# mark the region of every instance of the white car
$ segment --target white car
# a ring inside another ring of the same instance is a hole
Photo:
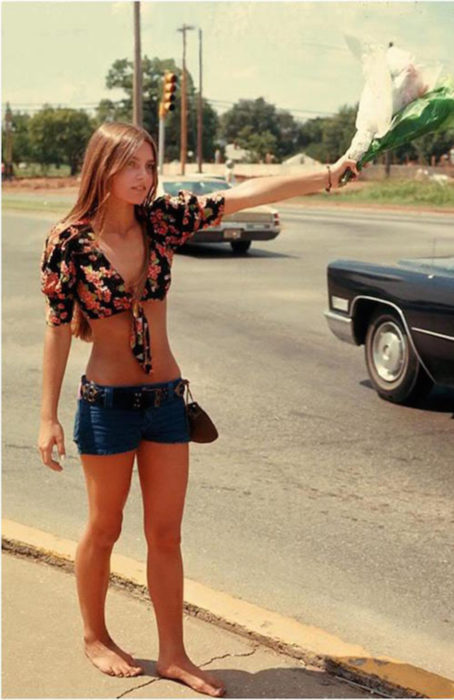
[[[280,232],[280,224],[278,211],[268,206],[258,206],[251,208],[247,208],[233,214],[224,216],[220,224],[215,227],[210,227],[197,232],[191,239],[191,243],[230,243],[233,252],[237,254],[244,254],[249,250],[252,241],[257,240],[263,241],[275,238]],[[158,185],[157,196],[167,193],[173,195],[177,195],[179,190],[187,190],[198,196],[232,188],[230,184],[220,177],[201,174],[188,176],[160,176]]]

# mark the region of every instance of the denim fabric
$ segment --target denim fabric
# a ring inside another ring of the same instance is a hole
[[[184,397],[175,395],[172,390],[177,385],[181,378],[167,382],[141,385],[148,388],[163,387],[171,388],[170,396],[163,401],[160,406],[140,409],[127,409],[96,405],[78,396],[73,435],[73,440],[77,446],[79,454],[107,455],[125,452],[137,448],[141,440],[146,440],[163,443],[184,443],[190,440],[187,422]],[[97,384],[104,389],[109,387]],[[134,389],[140,388],[135,384]]]

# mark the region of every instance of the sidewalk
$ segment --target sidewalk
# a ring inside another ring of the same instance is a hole
[[[145,674],[134,678],[113,678],[98,671],[85,657],[82,645],[82,632],[74,574],[31,557],[3,553],[3,669],[2,698],[113,698],[118,697],[167,698],[188,698],[207,697],[182,684],[157,678],[154,673],[158,650],[153,609],[150,605],[111,585],[107,595],[106,615],[111,636],[144,666]],[[377,696],[349,683],[341,681],[319,669],[307,666],[301,661],[279,653],[197,618],[184,616],[185,643],[189,656],[197,664],[219,676],[226,683],[227,693],[225,697],[262,698],[359,698]]]
[[[74,574],[74,561],[77,542],[3,518],[2,522],[3,604],[3,697],[38,698],[158,697],[165,698],[207,697],[180,683],[159,678],[154,674],[158,650],[154,612],[148,595],[145,563],[114,552],[111,557],[111,582],[107,598],[106,615],[109,632],[118,644],[140,661],[146,670],[144,675],[131,679],[113,678],[100,672],[85,658],[82,641],[82,628]],[[227,689],[226,697],[249,698],[312,698],[409,697],[454,698],[454,681],[398,659],[376,654],[314,626],[307,625],[190,579],[184,578],[184,637],[187,651],[192,661],[223,679]]]

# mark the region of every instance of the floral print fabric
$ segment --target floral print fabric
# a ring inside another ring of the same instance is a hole
[[[148,323],[141,302],[151,299],[164,299],[171,284],[171,268],[174,252],[200,229],[218,224],[224,212],[225,200],[221,193],[197,197],[188,191],[180,190],[177,196],[165,195],[158,197],[148,206],[137,207],[137,217],[145,221],[150,243],[150,253],[148,263],[148,277],[140,300],[136,300],[127,288],[123,279],[96,245],[96,238],[88,219],[82,219],[61,232],[54,238],[47,236],[41,258],[41,289],[46,298],[46,323],[50,326],[58,326],[72,321],[75,299],[85,316],[92,319],[105,318],[124,311],[131,311],[131,327],[130,344],[132,351],[146,373],[152,373]]]

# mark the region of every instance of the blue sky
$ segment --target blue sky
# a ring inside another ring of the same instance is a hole
[[[443,62],[448,72],[454,75],[454,2],[257,2],[229,1],[173,2],[141,2],[143,56],[174,57],[181,66],[182,39],[176,28],[185,23],[195,25],[203,30],[204,67],[203,92],[217,110],[222,111],[241,98],[255,99],[260,96],[301,118],[335,112],[342,104],[354,104],[359,98],[363,82],[360,66],[346,47],[344,34],[375,39],[386,44],[390,40],[414,53],[419,62]],[[133,58],[133,2],[28,2],[3,0],[2,5],[2,109],[9,101],[13,108],[36,109],[46,102],[79,108],[92,106],[105,96],[117,100],[123,93],[105,88],[105,76],[116,58]],[[198,32],[188,32],[187,66],[198,85]]]

